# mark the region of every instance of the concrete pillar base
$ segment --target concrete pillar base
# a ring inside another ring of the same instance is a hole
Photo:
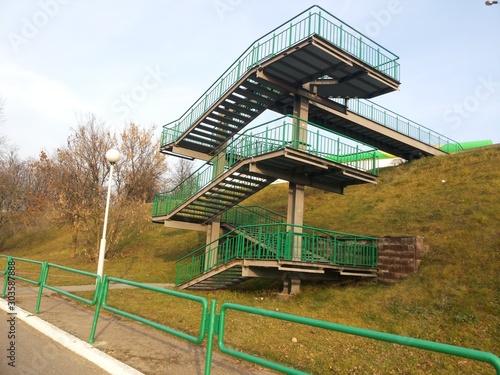
[[[300,293],[301,279],[295,276],[289,276],[283,279],[283,289],[282,293],[285,294],[291,295],[295,295]]]

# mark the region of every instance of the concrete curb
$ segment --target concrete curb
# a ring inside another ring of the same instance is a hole
[[[16,306],[16,317],[53,340],[98,366],[110,374],[131,375],[144,375],[143,373],[121,362],[80,339],[41,319],[34,315]],[[8,313],[12,313],[8,308],[8,302],[0,298],[0,308]]]

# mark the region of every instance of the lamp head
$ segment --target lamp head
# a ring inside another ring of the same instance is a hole
[[[494,4],[498,4],[498,1],[487,0],[486,2],[485,0],[485,5],[490,6]]]
[[[115,149],[111,149],[107,151],[105,155],[107,160],[112,164],[114,164],[120,159],[120,155],[121,156],[119,151]]]

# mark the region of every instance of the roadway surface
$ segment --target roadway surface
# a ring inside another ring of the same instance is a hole
[[[108,373],[79,355],[66,348],[57,342],[18,319],[15,319],[15,335],[13,356],[9,359],[7,355],[10,354],[11,345],[8,336],[10,329],[9,319],[17,315],[9,315],[1,310],[0,315],[1,319],[0,324],[0,351],[2,354],[0,357],[0,374],[5,375],[71,374],[76,375],[98,375]],[[9,366],[9,362],[15,365],[15,367]]]

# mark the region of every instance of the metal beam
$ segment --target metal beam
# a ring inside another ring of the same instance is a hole
[[[165,220],[164,222],[164,226],[169,228],[182,229],[196,231],[206,232],[207,230],[207,225],[194,223],[179,221],[169,220]]]
[[[264,174],[275,178],[284,180],[304,185],[313,187],[319,189],[340,194],[344,194],[344,186],[339,184],[340,185],[334,185],[330,183],[325,183],[320,181],[316,181],[315,179],[305,175],[306,174],[296,174],[292,171],[288,171],[263,165],[258,163],[254,163],[249,166],[250,172]]]
[[[378,123],[368,119],[353,112],[349,111],[345,113],[336,110],[330,106],[326,106],[321,103],[316,102],[311,104],[326,112],[355,124],[357,126],[361,126],[377,134],[378,138],[381,135],[402,144],[406,147],[410,147],[414,149],[417,149],[426,154],[435,156],[440,155],[445,155],[445,152],[396,131]],[[384,150],[384,147],[380,145],[371,143],[372,144],[380,149]],[[333,130],[340,132],[342,131],[336,126]],[[328,123],[324,123],[322,126],[328,127]]]
[[[263,69],[259,69],[257,72],[257,77],[265,80],[273,84],[281,87],[292,94],[308,99],[311,103],[318,103],[330,108],[335,111],[347,113],[347,107],[322,97],[318,95],[313,91],[307,90],[301,87],[296,87],[289,84],[271,75],[265,73]]]

